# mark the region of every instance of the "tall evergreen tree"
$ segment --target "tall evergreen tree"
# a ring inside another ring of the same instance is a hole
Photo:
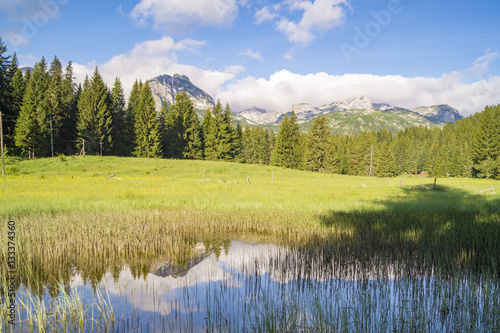
[[[65,121],[65,108],[66,106],[64,102],[62,83],[63,79],[62,67],[61,63],[57,57],[55,57],[49,69],[49,81],[46,95],[47,107],[49,122],[51,128],[53,141],[55,141],[56,151],[58,151],[61,143],[61,134],[63,130],[63,126]]]
[[[130,93],[127,108],[125,112],[123,134],[124,132],[124,140],[123,144],[124,148],[124,156],[132,156],[135,148],[135,144],[136,140],[135,135],[135,124],[136,114],[140,101],[140,97],[143,83],[136,80],[134,84]]]
[[[111,91],[111,112],[113,119],[112,138],[114,139],[113,146],[114,147],[113,151],[115,155],[122,156],[127,156],[126,133],[126,128],[125,124],[126,118],[126,105],[124,93],[122,85],[120,79],[116,76],[113,87]]]
[[[322,170],[326,168],[326,158],[328,147],[329,142],[330,130],[328,126],[328,121],[324,115],[318,115],[314,120],[310,131],[307,138],[307,148],[306,153],[307,165],[307,169],[314,171]]]
[[[176,96],[176,101],[179,95],[179,102],[182,98],[182,104],[185,109],[182,113],[183,113],[183,130],[184,128],[183,138],[185,145],[183,151],[183,157],[189,159],[203,159],[203,147],[202,130],[201,126],[199,122],[198,116],[190,100],[188,95],[184,91]]]
[[[47,109],[46,92],[47,90],[49,77],[47,71],[47,64],[42,56],[41,61],[37,62],[34,67],[33,72],[27,85],[23,100],[23,104],[20,111],[19,117],[16,123],[15,132],[15,143],[21,150],[23,154],[28,153],[31,157],[36,156],[42,156],[47,155],[50,150],[50,133]]]
[[[141,90],[139,104],[135,113],[136,118],[135,123],[135,135],[136,143],[134,153],[135,156],[140,157],[149,157],[147,158],[161,157],[162,152],[161,149],[161,137],[159,129],[159,123],[156,111],[155,110],[155,103],[153,98],[151,89],[147,81],[145,82]]]
[[[297,118],[294,111],[292,110],[291,114],[284,117],[281,123],[279,131],[276,140],[272,158],[272,165],[290,168],[297,168],[301,160],[301,151],[299,129]]]
[[[11,135],[10,131],[15,117],[11,112],[10,104],[11,90],[10,83],[11,79],[10,74],[11,74],[9,69],[11,65],[11,56],[6,55],[7,49],[0,36],[0,111],[3,115],[3,129],[6,140],[3,145],[8,144],[8,139]]]
[[[87,154],[99,154],[101,151],[101,144],[103,154],[111,152],[112,138],[112,118],[109,95],[107,87],[98,71],[97,66],[90,81],[85,83],[78,105],[79,107],[79,115],[77,125],[79,140],[85,140],[85,150]]]
[[[380,153],[377,165],[377,176],[382,177],[392,177],[396,175],[397,171],[393,150],[390,143],[386,142],[383,142],[380,147]]]
[[[16,122],[19,116],[23,101],[24,94],[26,85],[26,82],[22,73],[22,70],[18,68],[15,73],[10,83],[10,103],[9,107],[5,111],[5,115],[3,120],[4,132],[4,145],[10,149],[15,149],[15,145],[14,134]],[[1,113],[4,110],[0,110]]]
[[[497,158],[500,154],[500,105],[495,106],[487,106],[480,115],[479,123],[476,130],[473,140],[474,173],[477,177],[484,178],[494,178],[500,170],[498,170],[497,163]]]
[[[76,128],[77,120],[79,91],[74,81],[72,64],[71,60],[66,66],[61,84],[63,118],[63,122],[60,134],[60,141],[56,146],[58,151],[65,152],[69,155],[73,154],[73,150],[77,139],[77,132]]]
[[[203,119],[202,126],[203,135],[204,143],[204,155],[205,159],[210,160],[217,160],[217,154],[216,147],[217,143],[216,139],[217,131],[217,126],[213,115],[209,108],[207,109]]]

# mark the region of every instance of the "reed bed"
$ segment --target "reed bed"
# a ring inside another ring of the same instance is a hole
[[[363,282],[369,278],[362,273],[378,266],[376,290],[415,290],[419,298],[411,301],[423,304],[428,317],[436,317],[444,308],[433,303],[453,304],[464,298],[461,304],[479,304],[481,309],[495,309],[496,303],[485,302],[486,292],[474,303],[474,295],[466,292],[479,285],[497,296],[500,271],[500,198],[496,195],[476,193],[491,186],[500,186],[498,181],[470,179],[438,179],[437,191],[413,191],[410,186],[421,185],[432,186],[432,180],[412,177],[384,179],[319,174],[262,166],[215,162],[84,157],[63,160],[58,158],[29,161],[10,161],[14,174],[0,180],[0,220],[16,220],[18,276],[15,287],[27,289],[23,309],[43,298],[47,290],[55,305],[61,297],[65,301],[66,322],[71,323],[79,301],[59,287],[68,285],[76,273],[97,290],[103,277],[108,271],[119,277],[122,267],[129,267],[135,278],[146,277],[155,263],[169,261],[182,268],[196,255],[195,245],[202,241],[212,251],[221,253],[221,245],[234,239],[271,242],[328,262],[336,261],[343,267],[355,267]],[[271,299],[263,290],[256,290],[250,298],[251,316],[245,313],[245,322],[254,322],[265,331],[298,330],[305,325],[315,330],[323,331],[325,327],[337,327],[333,331],[368,329],[426,331],[464,328],[456,312],[478,324],[488,321],[484,317],[468,315],[469,307],[464,305],[446,317],[444,326],[425,327],[420,320],[423,314],[395,308],[407,303],[400,296],[378,302],[380,308],[373,310],[369,299],[365,300],[366,309],[356,308],[357,301],[369,294],[353,293],[351,298],[329,295],[344,306],[332,308],[320,291],[304,300],[301,287],[292,285],[288,301],[283,293]],[[227,312],[236,310],[215,305],[224,296],[215,284],[209,295],[211,316],[207,317],[214,330],[235,328],[224,321],[235,316]],[[7,271],[6,229],[0,231],[0,276]],[[391,282],[386,278],[389,268],[408,278]],[[300,274],[327,274],[328,267],[317,264],[313,271]],[[371,315],[369,320],[356,317],[356,309]],[[44,313],[49,326],[54,323],[43,309],[35,313]],[[112,172],[123,180],[106,179]],[[36,318],[37,314],[27,311],[27,317]],[[382,322],[384,318],[392,318],[390,324]],[[432,296],[440,292],[444,295],[439,299]],[[496,316],[491,327],[498,328]],[[6,290],[2,286],[0,293],[4,298]],[[110,314],[103,306],[99,312]],[[246,177],[251,178],[251,184],[245,184]],[[117,321],[116,326],[124,325],[125,321]],[[331,279],[346,279],[339,275]]]

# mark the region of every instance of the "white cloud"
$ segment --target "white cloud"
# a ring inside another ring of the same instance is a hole
[[[241,52],[240,51],[239,56],[247,57],[261,61],[265,60],[263,58],[263,57],[259,51],[255,51],[250,49],[245,50],[247,51]]]
[[[25,47],[31,44],[30,40],[36,37],[40,30],[44,28],[50,21],[60,16],[60,6],[67,4],[67,0],[7,0],[5,1],[0,1],[0,11],[7,13],[7,19],[8,27],[1,30],[0,35],[4,36],[6,41],[15,48],[20,47]]]
[[[385,102],[399,107],[413,108],[424,105],[449,104],[457,109],[465,116],[482,110],[485,105],[500,103],[500,98],[497,93],[500,89],[500,77],[496,77],[471,83],[464,83],[465,77],[462,73],[454,72],[436,78],[428,77],[405,77],[397,75],[382,76],[367,74],[360,74],[330,75],[326,73],[321,73],[302,75],[283,70],[272,74],[268,79],[249,77],[236,80],[220,91],[217,97],[228,102],[236,112],[252,106],[260,107],[269,111],[288,112],[294,103],[304,102],[319,106],[333,102],[366,95],[372,102]]]
[[[271,21],[276,17],[277,17],[277,13],[273,11],[267,6],[266,6],[256,11],[255,16],[255,22],[256,24],[260,24],[264,22]]]
[[[177,73],[187,75],[195,84],[208,93],[214,96],[222,84],[229,80],[234,78],[234,73],[228,72],[212,71],[178,63],[177,52],[185,51],[192,52],[196,52],[198,48],[204,45],[204,41],[198,41],[191,39],[186,39],[176,42],[170,37],[163,37],[162,39],[143,42],[135,45],[133,49],[127,53],[116,56],[102,64],[98,64],[94,62],[86,64],[73,63],[75,78],[82,83],[86,75],[91,76],[97,65],[100,73],[109,86],[113,84],[115,77],[119,77],[122,83],[127,96],[132,87],[135,80],[147,80],[160,75],[167,74],[173,75]]]
[[[304,102],[319,106],[333,102],[366,95],[372,102],[383,102],[410,109],[425,105],[448,104],[456,108],[465,116],[483,110],[484,106],[500,103],[500,76],[491,76],[486,79],[474,77],[474,70],[480,64],[489,63],[497,58],[491,51],[472,63],[469,69],[444,74],[439,77],[406,77],[399,75],[349,74],[339,75],[331,75],[323,72],[305,75],[293,73],[287,70],[278,71],[266,78],[257,78],[250,76],[234,79],[246,69],[242,66],[228,66],[221,72],[178,63],[177,52],[196,52],[204,45],[203,41],[184,39],[176,42],[171,37],[165,37],[159,40],[148,41],[137,44],[128,53],[116,56],[104,63],[74,64],[74,74],[81,83],[87,73],[91,77],[96,65],[109,87],[113,84],[115,77],[120,77],[127,95],[136,79],[147,80],[159,75],[177,73],[187,75],[193,83],[208,93],[215,99],[219,98],[224,103],[228,102],[234,111],[238,111],[255,106],[271,111],[285,112],[290,110],[293,103]],[[20,56],[21,62],[25,62],[34,57],[32,55]]]
[[[196,26],[226,26],[231,24],[237,15],[238,11],[238,7],[235,0],[170,0],[142,0],[135,7],[131,13],[132,18],[141,26],[147,26],[151,24],[155,29],[162,30],[175,30],[181,28]]]
[[[224,70],[225,73],[228,73],[233,75],[236,76],[245,72],[245,67],[240,65],[234,65],[230,66],[227,66]]]
[[[482,77],[488,73],[490,63],[495,60],[499,57],[499,53],[488,50],[485,55],[479,58],[472,63],[470,69],[473,75],[479,78]]]
[[[286,35],[289,41],[305,45],[309,44],[315,37],[314,32],[325,32],[344,23],[345,13],[345,8],[350,6],[346,0],[313,0],[312,2],[307,0],[287,0],[271,8],[266,6],[257,11],[255,15],[255,23],[260,24],[267,21],[275,21],[276,29]],[[291,20],[285,16],[286,9],[289,12],[299,11],[303,12],[301,19],[297,22]]]

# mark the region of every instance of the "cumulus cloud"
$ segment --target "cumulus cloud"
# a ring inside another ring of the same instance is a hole
[[[448,104],[456,108],[465,116],[483,110],[484,106],[500,103],[500,76],[490,76],[486,78],[477,78],[474,73],[479,64],[489,63],[497,57],[490,52],[474,61],[468,69],[447,73],[437,77],[406,77],[399,75],[349,74],[333,75],[322,72],[304,75],[285,70],[278,71],[266,78],[258,78],[250,76],[235,78],[246,70],[243,66],[228,66],[221,72],[178,63],[177,52],[195,52],[204,45],[203,41],[188,39],[176,41],[169,37],[165,37],[159,40],[148,41],[135,45],[133,49],[126,53],[112,58],[104,63],[74,64],[75,75],[81,83],[87,73],[90,77],[96,65],[106,82],[111,86],[116,76],[121,79],[127,95],[136,79],[147,80],[159,75],[177,73],[187,75],[193,83],[208,93],[215,99],[219,98],[224,103],[228,102],[234,111],[238,111],[255,106],[271,111],[284,112],[290,111],[293,104],[303,102],[318,106],[366,95],[372,102],[383,102],[410,109],[425,105]]]
[[[253,105],[271,111],[283,112],[290,111],[293,104],[300,102],[310,103],[315,106],[319,106],[365,95],[373,102],[383,102],[411,109],[424,105],[449,104],[458,109],[464,116],[480,111],[488,104],[495,104],[500,102],[500,98],[496,92],[500,90],[500,77],[496,77],[471,83],[464,83],[465,78],[463,74],[456,72],[449,73],[436,78],[430,77],[405,77],[398,75],[390,75],[384,76],[365,74],[330,75],[326,73],[320,73],[304,75],[296,74],[286,70],[282,70],[271,75],[268,79],[249,77],[233,81],[218,93],[218,97],[222,100],[229,102],[234,111],[240,111]]]
[[[310,43],[315,37],[314,32],[325,32],[344,23],[345,14],[345,10],[349,5],[347,0],[313,0],[312,2],[307,0],[287,0],[271,8],[266,6],[256,11],[255,18],[255,23],[260,24],[267,21],[275,21],[277,31],[281,32],[286,35],[289,41],[306,45]],[[293,21],[286,17],[286,13],[291,13],[297,11],[303,12],[301,19],[297,22]]]
[[[231,24],[237,15],[238,11],[238,6],[235,0],[192,0],[188,1],[184,0],[142,0],[134,8],[131,13],[132,18],[141,26],[147,26],[152,25],[155,29],[162,30],[175,30],[181,28],[196,26],[226,26]]]
[[[159,40],[154,40],[136,44],[132,50],[127,53],[116,56],[105,62],[100,64],[93,62],[86,64],[73,63],[75,78],[82,83],[86,75],[91,76],[96,66],[98,66],[99,72],[110,87],[113,84],[115,77],[119,77],[122,83],[127,96],[131,89],[135,80],[147,80],[160,75],[167,74],[171,75],[177,73],[186,75],[197,85],[211,95],[215,95],[220,86],[227,81],[234,78],[236,69],[234,68],[230,71],[215,71],[202,69],[189,65],[179,64],[178,61],[177,53],[185,51],[190,52],[195,52],[206,43],[204,42],[191,39],[184,39],[176,42],[170,37],[164,37]]]
[[[247,51],[241,52],[239,53],[239,57],[240,56],[251,58],[256,60],[263,61],[264,59],[260,52],[249,49],[245,50]]]

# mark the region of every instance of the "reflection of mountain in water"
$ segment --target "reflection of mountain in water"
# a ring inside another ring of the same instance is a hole
[[[189,271],[204,260],[211,255],[212,251],[206,251],[203,245],[197,245],[195,249],[196,254],[191,258],[187,262],[185,266],[181,267],[176,265],[172,262],[167,262],[156,265],[152,267],[150,273],[159,277],[166,277],[170,276],[176,278],[186,276]]]

